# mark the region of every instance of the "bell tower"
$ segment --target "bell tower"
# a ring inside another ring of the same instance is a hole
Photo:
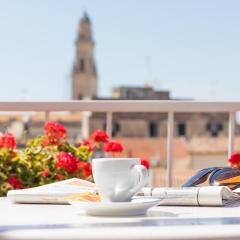
[[[91,99],[97,97],[97,76],[95,63],[94,58],[94,43],[91,30],[91,22],[86,12],[85,12],[82,18],[81,17],[76,44],[76,56],[74,65],[72,73],[72,99],[77,100],[87,98]]]

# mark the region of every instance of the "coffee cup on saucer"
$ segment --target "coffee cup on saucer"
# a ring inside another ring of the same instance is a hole
[[[146,168],[140,164],[140,159],[136,158],[96,158],[92,160],[93,177],[97,188],[101,197],[102,201],[109,202],[126,202],[131,200],[131,198],[145,186],[148,180],[148,172]]]

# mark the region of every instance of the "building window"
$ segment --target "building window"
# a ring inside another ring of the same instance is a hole
[[[112,125],[112,136],[115,137],[120,130],[120,124],[116,122],[113,122]]]
[[[178,136],[185,136],[186,134],[186,124],[184,123],[179,123],[178,126]]]
[[[158,135],[158,124],[155,122],[149,122],[149,136],[152,137],[157,137]]]
[[[223,125],[222,123],[210,122],[212,123],[208,123],[207,126],[207,131],[210,132],[211,136],[213,137],[217,137],[219,134],[223,129]]]
[[[121,130],[120,125],[118,122],[112,122],[112,137],[116,137],[117,133]],[[106,123],[104,123],[103,128],[103,129],[107,130],[106,127],[107,127]]]
[[[85,63],[84,59],[81,59],[80,62],[80,72],[84,72],[85,70]]]
[[[218,127],[221,132],[224,128],[223,124],[222,123],[218,123]]]

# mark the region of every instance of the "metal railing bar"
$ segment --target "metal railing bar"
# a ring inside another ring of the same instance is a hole
[[[174,127],[174,114],[173,112],[169,112],[168,115],[167,133],[167,187],[171,187],[172,185],[172,177],[173,159],[173,145]]]
[[[228,132],[229,130],[228,135],[228,157],[230,157],[234,152],[234,145],[235,135],[236,119],[236,113],[234,112],[230,112],[229,115],[229,127]]]
[[[50,120],[50,112],[49,111],[45,111],[45,120],[46,122]]]
[[[168,101],[158,100],[154,101],[150,100],[98,100],[89,101],[84,100],[80,101],[75,101],[53,102],[0,102],[0,111],[5,111],[10,112],[14,111],[17,112],[32,111],[36,112],[47,111],[51,112],[58,111],[78,111],[106,112],[172,112],[235,112],[240,111],[240,102],[209,102],[187,101]]]
[[[108,133],[110,140],[112,137],[112,114],[114,113],[110,112],[107,112],[106,115],[106,132]]]

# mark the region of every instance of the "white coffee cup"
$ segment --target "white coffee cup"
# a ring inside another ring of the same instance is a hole
[[[92,164],[93,176],[96,186],[103,201],[115,202],[119,202],[130,201],[133,196],[145,186],[148,180],[148,172],[146,168],[140,164],[140,159],[136,158],[96,158],[92,160]]]

